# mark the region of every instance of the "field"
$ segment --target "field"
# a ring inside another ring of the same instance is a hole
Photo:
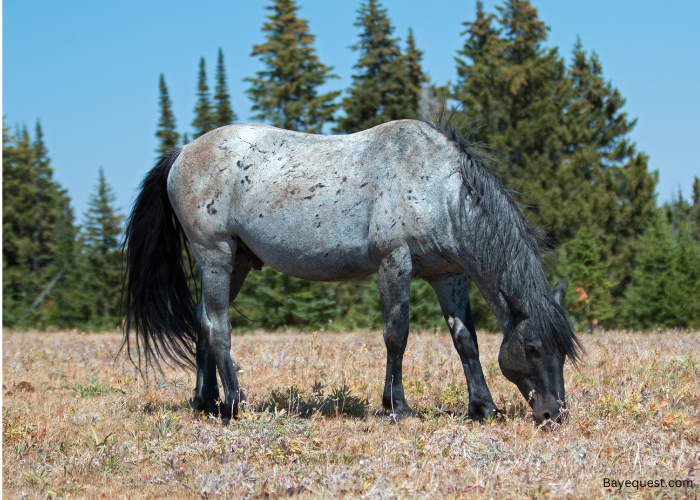
[[[431,332],[412,334],[403,367],[408,402],[426,417],[391,423],[379,410],[386,354],[379,331],[344,334],[259,333],[233,337],[232,351],[248,401],[240,419],[225,427],[215,418],[190,410],[187,403],[195,382],[191,373],[176,369],[149,375],[148,386],[123,356],[114,362],[121,338],[117,333],[3,333],[3,494],[5,498],[298,498],[615,498],[698,498],[700,488],[700,332],[659,331],[652,333],[606,332],[581,336],[587,355],[578,371],[567,363],[565,375],[569,413],[566,423],[554,432],[535,427],[516,388],[502,377],[496,361],[501,335],[479,333],[482,364],[494,398],[507,417],[480,425],[465,418],[468,397],[463,373],[449,335]],[[291,414],[293,388],[298,388],[306,417]]]

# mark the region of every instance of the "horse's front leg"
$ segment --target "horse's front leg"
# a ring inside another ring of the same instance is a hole
[[[387,354],[386,378],[382,401],[383,406],[397,418],[402,418],[408,416],[419,416],[409,406],[406,401],[402,381],[402,362],[407,343],[409,327],[409,299],[412,268],[410,253],[408,247],[401,247],[382,259],[378,271],[378,279],[383,318],[383,331]]]
[[[469,394],[469,415],[471,419],[481,420],[495,416],[498,411],[485,380],[479,358],[477,338],[470,307],[468,274],[463,274],[432,279],[429,282],[435,290],[444,316],[450,330],[454,345],[460,357],[466,378]]]

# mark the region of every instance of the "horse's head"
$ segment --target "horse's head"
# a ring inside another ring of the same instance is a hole
[[[527,313],[520,300],[500,291],[510,310],[510,327],[505,332],[499,355],[499,364],[504,376],[516,385],[532,408],[535,422],[539,424],[545,421],[561,422],[561,414],[565,406],[565,392],[563,376],[563,368],[566,352],[575,355],[577,344],[562,310],[548,312],[558,316],[558,321],[543,321],[534,314],[544,314],[540,308],[533,309],[532,314]],[[558,305],[548,297],[549,308],[560,308],[566,292],[566,281],[562,280],[554,287],[552,294]],[[571,345],[563,350],[561,339],[568,339]],[[561,329],[566,331],[540,332],[542,328]]]

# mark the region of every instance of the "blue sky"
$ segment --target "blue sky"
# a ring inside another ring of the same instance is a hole
[[[3,113],[9,126],[26,124],[32,132],[38,118],[41,122],[56,178],[68,191],[80,222],[101,165],[117,197],[117,205],[126,211],[140,181],[153,164],[157,142],[154,135],[158,118],[158,80],[161,73],[165,75],[180,132],[191,131],[199,58],[205,56],[211,88],[218,48],[223,48],[233,106],[241,121],[251,120],[250,102],[244,92],[250,85],[243,80],[262,68],[258,60],[249,56],[253,45],[264,42],[261,29],[270,1],[223,1],[149,0],[112,2],[7,0],[3,1]],[[628,101],[624,111],[639,121],[631,136],[638,148],[650,156],[650,169],[659,171],[658,200],[667,202],[680,187],[687,199],[695,175],[700,175],[700,164],[696,146],[700,141],[700,29],[700,1],[682,1],[663,4],[644,0],[532,1],[550,30],[548,45],[557,46],[568,59],[577,36],[581,37],[585,49],[598,52],[605,75]],[[413,29],[418,47],[425,52],[423,65],[433,82],[440,85],[456,79],[454,57],[463,44],[462,22],[475,19],[475,1],[382,0],[399,37],[405,39],[409,26]],[[360,1],[298,0],[299,15],[308,21],[321,62],[331,66],[340,78],[327,86],[328,90],[347,89],[357,55],[348,48],[357,41],[358,31],[353,25]],[[503,2],[485,1],[488,13]]]

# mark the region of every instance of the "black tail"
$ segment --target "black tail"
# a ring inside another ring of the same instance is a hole
[[[142,351],[145,358],[146,367],[153,364],[160,369],[159,358],[167,357],[180,366],[194,366],[197,326],[195,316],[195,304],[189,289],[183,254],[186,237],[170,203],[167,192],[167,179],[171,168],[183,148],[177,147],[165,152],[141,183],[138,196],[126,224],[123,246],[127,268],[124,277],[122,297],[126,310],[124,337],[121,349],[126,346],[129,358],[133,360],[131,355],[130,330],[135,330],[136,351],[140,366]]]

